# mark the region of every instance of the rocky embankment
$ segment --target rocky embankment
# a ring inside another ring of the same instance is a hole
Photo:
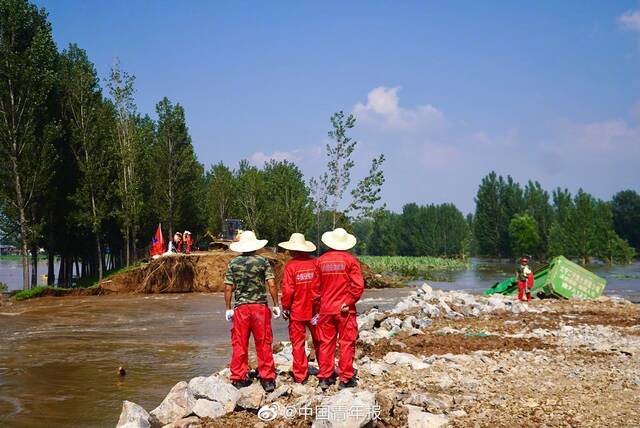
[[[278,372],[278,388],[267,395],[256,380],[250,387],[237,390],[228,382],[228,370],[176,384],[161,404],[149,413],[134,403],[125,401],[117,426],[131,428],[155,426],[176,427],[263,427],[288,426],[343,427],[536,426],[639,426],[640,419],[640,307],[622,299],[604,297],[594,301],[535,301],[527,305],[502,296],[483,297],[457,292],[435,291],[425,284],[390,311],[371,310],[358,317],[360,332],[357,360],[359,383],[357,388],[339,391],[335,385],[323,394],[313,376],[306,385],[293,384],[290,378],[291,348],[284,342],[275,355]]]

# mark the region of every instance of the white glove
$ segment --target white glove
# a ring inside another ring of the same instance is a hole
[[[314,326],[317,325],[317,324],[319,320],[320,316],[321,315],[317,314],[311,319],[310,323]]]
[[[281,311],[279,307],[277,306],[272,307],[273,319],[278,319],[281,315]]]
[[[226,310],[225,314],[225,318],[228,322],[232,321],[234,314],[234,310],[232,309],[228,309],[230,310]]]

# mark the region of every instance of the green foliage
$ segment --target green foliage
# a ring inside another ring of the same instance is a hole
[[[328,136],[333,142],[326,145],[326,151],[328,159],[327,166],[327,171],[323,181],[325,182],[326,193],[332,200],[331,206],[333,214],[333,228],[337,227],[337,218],[338,210],[344,194],[350,183],[351,179],[351,170],[355,165],[351,157],[352,154],[355,149],[357,142],[347,135],[347,130],[352,129],[355,125],[356,120],[353,114],[346,116],[342,110],[333,114],[331,118],[332,130],[328,131]]]
[[[200,214],[197,209],[201,197],[200,192],[204,187],[204,174],[202,165],[198,163],[187,127],[184,109],[179,103],[174,104],[165,97],[156,106],[158,118],[156,137],[151,149],[154,173],[152,178],[153,200],[162,222],[168,228],[170,236],[179,227],[191,226],[199,223]]]
[[[434,257],[380,256],[359,256],[360,261],[366,264],[375,272],[381,274],[396,274],[410,278],[423,278],[427,277],[434,271],[467,269],[468,263],[459,259],[450,259]]]
[[[476,196],[476,209],[474,217],[474,233],[478,246],[478,250],[481,255],[496,256],[503,257],[512,255],[513,248],[510,241],[509,230],[509,222],[513,216],[524,211],[525,206],[522,188],[509,176],[505,179],[501,176],[497,176],[494,171],[487,176],[483,178]]]
[[[13,294],[13,298],[18,301],[25,300],[33,298],[40,297],[48,287],[44,286],[38,286],[33,288],[19,291]]]
[[[371,167],[367,176],[361,180],[351,193],[352,197],[352,201],[349,207],[349,211],[355,214],[355,219],[372,218],[386,208],[386,203],[376,209],[376,205],[381,199],[380,193],[385,180],[384,173],[382,169],[382,165],[386,159],[383,154],[377,158],[373,159]]]
[[[469,247],[469,226],[463,214],[452,204],[430,205],[422,206],[412,203],[404,206],[401,214],[396,214],[386,211],[379,213],[373,220],[366,235],[356,235],[365,244],[357,249],[360,253],[372,255],[434,256],[459,257],[464,257]],[[354,227],[355,233],[366,231],[363,226]],[[355,222],[356,226],[362,222]]]
[[[222,231],[222,225],[225,219],[232,217],[237,199],[236,181],[232,171],[220,161],[218,164],[212,165],[207,174],[206,180],[207,186],[207,211],[208,217],[207,222],[208,230],[215,235]]]
[[[8,287],[6,283],[0,282],[0,293],[6,293],[8,291]]]
[[[583,264],[589,263],[594,256],[609,262],[630,262],[635,253],[628,243],[619,237],[613,229],[613,216],[610,204],[597,199],[580,189],[574,198],[567,190],[557,189],[554,193],[554,210],[555,218],[550,230],[549,251],[551,255],[565,255],[566,257],[579,259]]]
[[[277,161],[271,160],[265,164],[263,171],[266,199],[263,206],[265,214],[262,228],[273,244],[289,239],[291,233],[298,231],[305,231],[312,223],[312,209],[309,196],[309,190],[305,184],[303,174],[295,164],[287,161]]]
[[[34,247],[42,236],[44,207],[51,168],[55,155],[51,142],[57,133],[53,105],[55,74],[56,49],[46,12],[23,0],[0,0],[0,117],[4,118],[0,123],[0,157],[3,161],[3,166],[0,170],[0,198],[7,203],[3,204],[4,217],[12,223],[20,239],[23,253],[23,288],[29,288],[27,250]]]
[[[514,254],[527,255],[532,254],[535,250],[539,248],[540,238],[538,231],[538,226],[536,221],[530,214],[524,214],[520,215],[516,214],[509,223],[509,234],[513,248]]]
[[[628,241],[629,244],[637,250],[640,250],[640,195],[636,192],[632,190],[625,190],[614,195],[612,202],[613,219],[615,231],[620,237]]]

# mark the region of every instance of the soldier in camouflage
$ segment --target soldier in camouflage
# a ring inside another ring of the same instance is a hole
[[[251,381],[248,377],[248,352],[249,336],[253,334],[258,362],[258,371],[261,383],[266,392],[274,391],[276,375],[272,347],[273,338],[271,324],[271,315],[275,319],[280,317],[277,288],[275,283],[273,271],[267,259],[254,253],[266,245],[267,240],[258,240],[252,231],[244,231],[238,241],[231,244],[231,250],[243,253],[230,261],[224,279],[225,286],[226,320],[234,323],[231,330],[232,354],[230,365],[231,380],[235,387],[241,388],[250,385]],[[267,301],[267,287],[275,307],[270,311]]]

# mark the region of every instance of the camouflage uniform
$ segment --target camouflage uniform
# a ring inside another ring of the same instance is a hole
[[[260,378],[265,381],[273,381],[276,377],[272,346],[273,339],[271,324],[271,312],[267,304],[266,281],[274,278],[273,271],[267,259],[258,255],[246,254],[232,259],[228,265],[224,280],[225,284],[234,286],[234,308],[233,325],[231,330],[232,352],[230,367],[232,381],[242,381],[246,379],[249,368],[248,363],[248,354],[249,336],[253,335],[258,362],[258,370]]]
[[[267,296],[265,284],[267,280],[274,279],[273,271],[267,259],[258,255],[241,255],[231,260],[228,265],[223,283],[234,286],[234,308],[246,303],[260,303],[267,304]]]

